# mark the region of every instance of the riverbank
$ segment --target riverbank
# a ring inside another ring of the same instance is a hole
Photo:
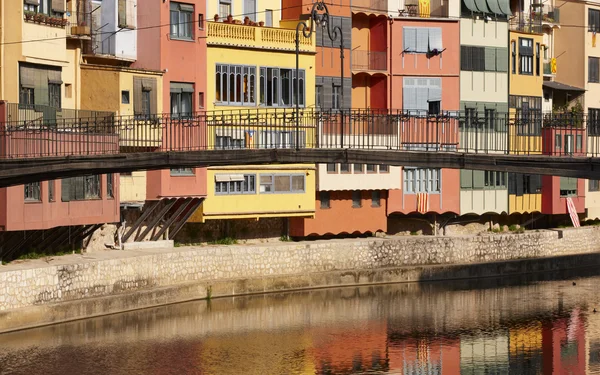
[[[543,230],[518,234],[495,234],[472,236],[411,236],[305,242],[287,242],[250,245],[208,246],[122,251],[109,251],[29,261],[0,267],[0,332],[202,298],[324,287],[498,276],[600,265],[600,227],[587,227],[575,229]]]

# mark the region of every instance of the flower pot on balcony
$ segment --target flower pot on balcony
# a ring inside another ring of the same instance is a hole
[[[264,26],[264,21],[259,21],[258,24],[261,28],[262,27]]]
[[[227,17],[227,21],[228,23],[232,23],[233,19],[233,16],[232,15],[228,15]]]
[[[32,21],[34,18],[34,13],[32,12],[26,11],[25,14],[25,19],[29,21]]]
[[[215,14],[214,17],[214,21],[217,22],[218,22],[220,18],[218,14]]]
[[[251,22],[248,16],[247,15],[244,19],[244,23],[243,21],[244,25],[246,25],[247,26],[251,24]]]
[[[72,26],[71,29],[71,34],[74,35],[89,35],[90,33],[90,27],[88,26]]]

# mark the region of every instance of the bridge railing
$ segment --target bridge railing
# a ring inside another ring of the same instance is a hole
[[[57,157],[75,155],[93,155],[163,151],[186,151],[228,149],[303,148],[338,148],[404,150],[423,150],[435,152],[455,151],[470,153],[538,154],[574,156],[600,156],[600,117],[594,116],[566,114],[514,113],[444,111],[435,115],[422,111],[390,110],[319,110],[312,108],[302,108],[298,113],[293,109],[257,109],[197,112],[177,115],[166,114],[126,116],[116,116],[110,112],[74,111],[66,118],[67,110],[60,110],[61,117],[57,116],[58,111],[39,106],[31,107],[0,103],[0,158]]]

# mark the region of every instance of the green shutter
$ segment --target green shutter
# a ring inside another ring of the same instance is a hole
[[[492,47],[485,47],[485,70],[488,71],[496,71],[496,48]]]
[[[70,200],[70,196],[71,178],[66,178],[68,179],[62,179],[61,182],[61,200],[64,202],[69,202]]]
[[[484,187],[484,171],[473,171],[473,188],[476,189],[483,189]]]
[[[561,177],[560,180],[560,190],[577,190],[577,178],[565,177]]]
[[[474,171],[470,170],[461,169],[460,172],[460,179],[461,189],[472,189],[473,187],[473,172]]]
[[[496,70],[499,72],[508,72],[508,49],[506,48],[497,48],[496,51]]]

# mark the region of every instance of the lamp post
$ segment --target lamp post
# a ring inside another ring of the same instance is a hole
[[[315,26],[320,26],[327,29],[327,35],[332,42],[335,42],[339,37],[340,41],[341,73],[341,98],[340,109],[342,109],[341,134],[341,146],[343,149],[344,116],[343,112],[344,98],[344,44],[342,30],[340,26],[332,26],[330,22],[329,11],[327,5],[321,0],[319,0],[313,4],[308,21],[303,21],[299,22],[296,28],[296,37],[295,41],[296,51],[296,87],[295,91],[296,111],[296,149],[299,150],[299,92],[300,88],[299,79],[299,66],[300,44],[300,31],[304,38],[310,38],[315,30]]]

